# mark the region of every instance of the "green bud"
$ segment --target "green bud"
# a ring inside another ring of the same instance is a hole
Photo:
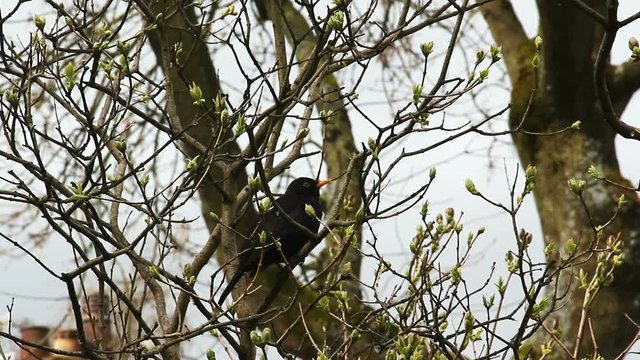
[[[602,179],[602,176],[599,170],[593,165],[591,165],[587,170],[587,172],[591,178],[596,179]]]
[[[413,95],[412,100],[414,104],[417,104],[419,102],[422,95],[423,87],[418,85],[414,85],[413,90]]]
[[[545,246],[544,251],[544,253],[547,258],[549,258],[553,253],[555,249],[555,247],[554,243],[550,242]]]
[[[101,28],[99,30],[101,37],[104,38],[109,37],[113,35],[112,31],[111,31],[106,23],[103,23]]]
[[[422,54],[426,57],[428,57],[429,54],[433,52],[434,43],[433,41],[429,41],[421,44],[420,47]]]
[[[261,245],[262,245],[266,244],[267,240],[267,234],[264,230],[259,233],[259,241]]]
[[[448,322],[449,321],[445,320],[443,321],[442,321],[439,327],[439,330],[442,334],[442,332],[446,331],[446,330],[448,326]]]
[[[451,281],[453,285],[457,285],[461,282],[462,278],[462,274],[460,266],[456,265],[451,271],[450,273],[451,275]]]
[[[246,129],[246,118],[244,114],[240,114],[236,123],[234,130],[236,136],[242,134]]]
[[[317,307],[326,310],[324,311],[329,311],[330,307],[330,303],[328,297],[325,296],[318,300]]]
[[[445,209],[445,213],[447,221],[447,223],[451,223],[452,222],[455,215],[455,211],[453,208],[449,207],[450,208]]]
[[[490,48],[491,58],[491,62],[492,64],[501,60],[501,46],[493,45],[492,44]]]
[[[632,53],[631,57],[634,61],[638,61],[636,60],[640,59],[640,47],[637,46],[632,49]]]
[[[188,160],[186,167],[186,170],[192,172],[190,171],[194,171],[197,168],[200,155],[197,155],[193,158]]]
[[[148,185],[149,181],[149,176],[150,175],[146,174],[140,179],[140,185],[144,188]]]
[[[120,53],[121,54],[127,56],[131,48],[131,44],[127,42],[123,42],[119,41],[117,43],[117,48]]]
[[[299,135],[300,138],[302,139],[307,137],[310,131],[308,127],[304,127],[306,128],[301,129]]]
[[[123,140],[114,140],[114,144],[115,148],[121,152],[125,152],[127,147],[127,143]]]
[[[344,17],[344,13],[341,11],[337,11],[333,14],[332,14],[328,21],[328,26],[336,30],[341,30],[343,27]]]
[[[332,110],[321,110],[319,114],[320,118],[326,122],[329,122],[334,113]]]
[[[480,64],[485,58],[486,57],[486,53],[482,50],[478,50],[476,54],[476,60],[475,64],[476,66]]]
[[[305,204],[305,212],[308,216],[316,218],[316,212],[313,206],[308,204]]]
[[[84,192],[84,190],[82,184],[76,184],[73,182],[71,182],[71,189],[73,193],[68,199],[72,201],[81,201],[89,199],[89,198]]]
[[[418,122],[419,122],[421,126],[425,127],[429,125],[429,118],[430,114],[427,112],[421,112],[418,116]]]
[[[271,342],[271,332],[270,328],[267,327],[262,330],[262,340],[265,344]]]
[[[258,176],[254,177],[249,177],[248,181],[250,188],[254,191],[256,191],[260,189],[261,187],[261,178]]]
[[[122,69],[128,69],[129,65],[128,59],[127,56],[121,55],[119,57],[119,67]]]
[[[624,253],[622,253],[620,254],[614,255],[612,259],[612,265],[615,267],[617,267],[623,264],[624,262]]]
[[[70,90],[74,87],[75,83],[76,72],[73,63],[68,63],[63,69],[63,75],[65,80],[65,84],[68,90]]]
[[[220,113],[224,108],[225,110],[225,105],[227,97],[228,96],[218,93],[220,94],[217,94],[215,99],[214,100],[214,108],[216,113]]]
[[[341,273],[347,275],[351,273],[352,271],[352,266],[351,262],[348,261],[344,263],[341,268]]]
[[[100,60],[99,64],[100,68],[108,74],[110,74],[112,70],[115,65],[115,63],[113,60],[107,61]]]
[[[208,349],[206,353],[207,360],[216,360],[216,356],[214,350],[212,349]]]
[[[108,42],[106,41],[100,40],[93,42],[92,49],[95,51],[101,51],[105,49],[108,45]],[[124,66],[123,67],[124,69]]]
[[[629,49],[633,51],[634,48],[639,47],[640,47],[640,45],[638,41],[635,37],[630,37],[628,41],[628,45]]]
[[[336,297],[339,301],[346,302],[348,297],[346,291],[338,290],[334,291],[329,292]]]
[[[260,203],[259,208],[261,214],[265,214],[269,212],[273,207],[273,205],[270,198],[267,197]]]
[[[421,251],[422,239],[418,237],[417,237],[413,239],[410,244],[410,249],[411,253],[418,255]]]
[[[217,223],[218,222],[220,221],[219,215],[214,212],[210,212],[209,215],[213,221]]]
[[[621,208],[626,202],[625,195],[623,194],[621,194],[618,199],[617,206],[619,208]]]
[[[202,98],[203,94],[201,89],[195,82],[191,82],[193,83],[189,86],[189,91],[192,98],[194,100],[193,105],[200,106],[204,104],[205,100]]]
[[[368,137],[368,145],[369,147],[372,151],[376,149],[377,148],[377,144],[375,140],[374,139],[370,137],[369,139]]]
[[[468,311],[465,316],[464,321],[464,326],[466,331],[468,332],[472,331],[475,324],[475,318],[471,311]]]
[[[255,329],[250,332],[250,338],[253,343],[257,346],[261,346],[262,344],[262,338]]]
[[[572,122],[571,128],[576,130],[580,130],[581,126],[581,121],[578,120],[573,123]]]
[[[486,80],[488,78],[489,74],[489,69],[487,68],[482,70],[481,70],[479,74],[479,80],[482,81]]]
[[[4,96],[11,105],[15,106],[19,104],[19,98],[18,89],[14,87],[10,90],[6,90],[4,93]]]
[[[465,186],[468,192],[472,194],[472,195],[476,195],[476,196],[480,194],[478,190],[476,189],[475,185],[472,180],[467,178],[465,181]]]
[[[35,24],[38,29],[43,30],[46,24],[46,20],[45,17],[39,15],[35,15],[37,16],[34,16],[34,22]]]
[[[538,50],[539,50],[543,42],[542,38],[540,36],[536,36],[535,40],[534,38],[534,43],[537,51]]]
[[[565,244],[565,251],[570,254],[574,253],[577,247],[577,246],[573,238],[569,238]]]
[[[326,354],[324,350],[320,352],[315,359],[318,360],[328,360],[330,359],[328,355]],[[338,1],[343,1],[341,0],[335,0]]]
[[[237,15],[237,12],[234,5],[233,4],[229,4],[223,11],[220,16],[220,18],[223,18],[227,16],[233,16]]]
[[[220,113],[220,119],[221,123],[225,125],[227,124],[229,120],[229,116],[228,111],[227,109],[223,109]]]
[[[500,276],[498,279],[497,283],[495,284],[499,293],[502,296],[500,297],[504,296],[506,289],[506,285],[503,278]]]
[[[539,302],[532,307],[531,316],[535,319],[539,319],[540,317],[540,313],[546,309],[549,304],[549,301],[548,297],[544,296]]]
[[[577,195],[581,195],[583,191],[586,184],[586,180],[578,180],[574,178],[572,178],[568,180],[568,184],[569,188],[573,193]]]
[[[526,181],[533,181],[537,175],[537,169],[536,167],[532,165],[528,165],[525,171],[525,177]]]
[[[540,66],[541,60],[539,55],[537,54],[532,58],[531,63],[532,67],[535,69],[536,69]]]
[[[492,294],[488,299],[483,295],[482,298],[483,304],[487,310],[491,308],[494,304],[495,299],[495,295]]]
[[[191,274],[192,276],[192,270],[191,265],[190,263],[186,263],[183,267],[183,276],[184,278],[188,278]]]
[[[429,206],[429,202],[427,201],[425,201],[422,206],[420,213],[422,217],[423,221],[425,219],[428,214]]]
[[[149,270],[149,275],[151,278],[158,279],[160,276],[158,268],[154,265],[150,266],[149,265],[148,272]]]
[[[356,228],[355,224],[354,224],[352,225],[351,225],[344,230],[345,232],[345,237],[349,238],[355,234]]]
[[[429,176],[430,180],[433,180],[435,178],[436,174],[437,171],[435,167],[432,167],[429,172]]]

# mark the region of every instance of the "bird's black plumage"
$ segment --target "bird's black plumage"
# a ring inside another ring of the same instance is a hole
[[[240,257],[238,267],[234,275],[230,278],[226,287],[220,297],[219,304],[223,302],[244,274],[248,274],[252,276],[259,270],[275,263],[282,263],[285,259],[288,261],[299,252],[310,239],[305,232],[286,218],[280,211],[285,212],[294,221],[314,233],[318,232],[319,224],[319,219],[322,215],[322,210],[319,198],[319,188],[329,181],[318,181],[310,178],[302,177],[296,179],[290,183],[285,193],[276,200],[277,205],[264,215],[258,226],[256,237],[264,230],[267,235],[267,241],[263,247],[247,249]],[[306,204],[312,206],[315,212],[315,216],[308,215],[305,209]],[[276,245],[275,241],[279,241],[280,249]]]

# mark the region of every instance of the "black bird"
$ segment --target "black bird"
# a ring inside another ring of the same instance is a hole
[[[304,232],[280,213],[280,209],[286,213],[290,218],[310,231],[316,233],[319,227],[319,220],[322,216],[322,210],[319,199],[319,189],[331,181],[326,180],[320,181],[304,177],[296,179],[289,184],[285,193],[276,200],[277,205],[264,215],[255,233],[257,237],[264,230],[268,236],[265,245],[258,248],[250,248],[240,255],[238,267],[235,273],[220,296],[219,305],[223,302],[244,274],[255,275],[257,271],[275,263],[283,263],[286,258],[287,262],[299,252],[305,244],[311,240]],[[309,205],[313,207],[316,216],[308,215],[304,205]],[[280,249],[276,246],[275,241],[279,241]]]

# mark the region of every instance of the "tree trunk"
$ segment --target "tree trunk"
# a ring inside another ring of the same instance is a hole
[[[582,124],[581,130],[569,130],[554,136],[540,136],[516,133],[513,138],[523,165],[532,164],[537,166],[539,175],[534,192],[543,230],[545,243],[554,243],[556,249],[562,249],[569,238],[573,238],[581,248],[589,247],[596,236],[592,227],[602,225],[614,214],[621,190],[601,182],[589,181],[583,195],[588,211],[586,212],[577,195],[571,192],[566,184],[569,178],[588,179],[587,168],[593,164],[606,177],[617,182],[628,183],[621,175],[615,151],[614,140],[615,134],[604,121],[594,90],[594,62],[601,31],[596,22],[567,1],[538,1],[540,16],[540,33],[542,38],[540,75],[536,80],[530,62],[536,52],[533,42],[525,36],[508,1],[500,0],[483,7],[482,11],[498,44],[502,46],[512,85],[510,124],[513,130],[523,120],[535,81],[537,88],[522,130],[532,132],[552,132],[569,127],[578,119]],[[624,244],[625,264],[619,268],[611,285],[601,289],[596,300],[588,310],[587,315],[591,322],[598,353],[606,358],[613,358],[625,349],[637,333],[637,329],[626,317],[636,320],[640,317],[640,274],[637,261],[640,249],[640,202],[635,192],[625,191],[628,202],[612,225],[606,228],[599,241],[603,244],[607,236],[620,234]],[[562,289],[570,288],[568,295],[556,303],[557,310],[545,321],[550,328],[559,327],[564,344],[572,353],[576,345],[583,305],[584,290],[580,289],[575,278],[579,269],[563,272],[559,280],[560,284],[550,284],[547,291],[551,295],[557,285]],[[594,345],[587,327],[580,341],[578,354],[584,356],[594,353]],[[531,341],[534,358],[539,358],[539,345],[547,341],[549,336],[541,330]],[[591,277],[597,263],[595,255],[581,267]],[[622,109],[626,106],[629,96],[620,94],[620,98],[612,100]],[[557,348],[551,358],[565,359],[567,355]],[[548,262],[553,268],[556,255]]]

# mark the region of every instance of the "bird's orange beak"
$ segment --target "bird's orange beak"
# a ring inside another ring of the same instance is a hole
[[[316,187],[319,188],[320,188],[327,184],[328,184],[332,181],[330,180],[319,180],[318,182],[317,180]]]

